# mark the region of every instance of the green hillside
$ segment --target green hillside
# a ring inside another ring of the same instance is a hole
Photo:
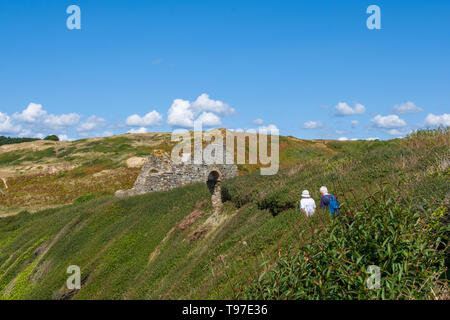
[[[448,249],[450,194],[450,130],[420,131],[406,138],[387,141],[306,141],[285,137],[280,140],[282,168],[276,176],[261,176],[253,167],[240,167],[242,175],[222,183],[223,209],[214,213],[207,184],[199,183],[172,190],[124,199],[118,199],[100,190],[77,198],[73,203],[31,214],[27,211],[0,220],[0,299],[228,299],[232,298],[323,299],[353,298],[422,299],[448,298],[446,268]],[[308,189],[318,205],[319,189],[324,184],[340,199],[342,215],[331,218],[329,212],[319,210],[313,217],[307,218],[298,211],[298,200],[302,189]],[[67,268],[71,265],[80,266],[82,274],[82,290],[66,290]],[[369,276],[365,271],[370,264],[381,268],[381,290],[367,290],[365,279]],[[115,150],[118,161],[109,164],[111,170],[118,167],[123,159],[121,151]],[[52,179],[69,179],[74,168]],[[80,170],[89,176],[89,164]],[[137,146],[127,142],[135,155]],[[102,142],[94,144],[101,154]]]
[[[4,189],[0,179],[0,187],[9,195],[5,197],[0,197],[0,217],[16,214],[24,210],[34,212],[72,203],[76,199],[83,196],[96,196],[113,195],[118,189],[128,189],[132,187],[140,171],[140,166],[128,166],[127,161],[134,158],[142,158],[155,151],[170,151],[177,142],[171,142],[171,133],[148,133],[144,134],[129,134],[111,137],[87,139],[72,141],[60,141],[40,140],[0,146],[0,178],[7,179],[8,189]],[[321,141],[310,141],[302,140],[291,137],[280,137],[280,155],[281,167],[287,167],[299,161],[313,157],[327,157],[336,152]],[[238,166],[240,173],[245,174],[250,173],[258,169],[258,165],[243,164]]]

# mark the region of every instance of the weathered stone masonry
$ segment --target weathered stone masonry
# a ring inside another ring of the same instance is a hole
[[[220,182],[238,175],[238,170],[236,165],[232,164],[207,164],[203,161],[201,164],[181,163],[175,163],[171,160],[169,155],[165,153],[156,154],[152,153],[143,167],[132,189],[126,190],[118,190],[115,195],[118,197],[128,197],[158,191],[164,191],[188,184],[198,182],[206,182],[212,195],[213,206],[219,205],[221,201],[220,192]],[[228,158],[231,156],[226,152],[224,152],[224,158]]]

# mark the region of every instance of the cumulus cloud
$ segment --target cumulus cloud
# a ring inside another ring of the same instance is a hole
[[[40,104],[31,103],[20,113],[14,113],[13,118],[19,121],[30,123],[34,123],[41,120],[47,115],[47,111],[43,110],[42,105]]]
[[[227,104],[219,100],[214,100],[210,99],[208,94],[203,93],[192,103],[192,107],[195,112],[199,112],[203,111],[210,112],[220,115],[230,115],[235,113],[235,110]]]
[[[252,123],[258,125],[262,125],[264,122],[264,120],[260,118],[258,118],[254,120],[253,119]]]
[[[353,108],[346,103],[344,102],[340,102],[335,106],[336,111],[336,115],[340,116],[355,115],[360,115],[365,113],[365,106],[361,104],[357,103]]]
[[[134,114],[128,117],[126,121],[126,124],[130,126],[141,127],[149,127],[157,125],[161,122],[163,118],[161,114],[154,110],[142,117],[136,114]]]
[[[259,132],[264,134],[268,134],[273,133],[277,135],[278,133],[279,135],[279,130],[276,125],[272,124],[267,125],[269,126],[262,126],[258,127]]]
[[[394,136],[398,136],[405,135],[407,132],[404,130],[395,129],[391,129],[387,131],[388,133],[389,134]]]
[[[359,122],[360,121],[354,120],[351,121],[351,125],[354,129],[354,127],[358,126]]]
[[[36,126],[52,129],[60,129],[66,127],[72,126],[76,124],[81,120],[81,116],[75,113],[64,114],[58,115],[50,114],[45,110],[43,108],[41,104],[31,103],[22,112],[13,114],[13,118],[16,120],[28,124],[38,125]]]
[[[130,129],[127,133],[147,133],[147,128],[143,127],[139,127],[141,128],[134,128]]]
[[[192,128],[194,125],[194,121],[198,116],[197,120],[203,121],[202,126],[216,126],[221,124],[221,120],[220,116],[226,116],[235,113],[235,110],[225,103],[219,100],[211,100],[207,94],[201,94],[192,104],[190,101],[181,99],[175,99],[172,104],[168,112],[168,117],[167,122],[171,127]]]
[[[92,115],[82,123],[78,126],[77,131],[80,132],[88,132],[96,130],[101,127],[102,127],[106,124],[106,120],[100,117],[98,117],[94,115]]]
[[[337,140],[342,141],[346,141],[349,139],[346,137],[341,137]]]
[[[172,104],[168,112],[168,118],[167,122],[170,126],[188,128],[193,127],[194,117],[195,115],[193,110],[189,101],[181,99],[175,99]]]
[[[436,115],[429,113],[425,119],[425,124],[430,127],[446,126],[450,126],[450,114],[449,114]]]
[[[318,121],[308,121],[303,124],[303,128],[308,129],[312,129],[319,128],[323,126],[322,122]]]
[[[40,139],[44,139],[45,135],[42,133],[37,133],[32,137]],[[24,134],[26,135],[22,135],[24,136],[28,136],[31,134]]]
[[[203,126],[210,127],[217,126],[221,124],[221,120],[220,117],[215,114],[211,112],[204,112],[198,117],[197,121],[199,121],[201,122]]]
[[[402,119],[397,116],[399,115],[389,115],[385,116],[377,115],[371,120],[375,125],[376,127],[380,128],[389,129],[405,127],[406,126],[406,122]]]
[[[81,116],[75,113],[71,113],[67,114],[63,114],[59,115],[50,114],[44,118],[43,123],[46,127],[54,129],[57,129],[65,127],[69,127],[75,125],[80,121],[81,117]]]
[[[378,137],[368,137],[370,138],[366,138],[365,140],[370,141],[380,140],[379,139]]]
[[[412,102],[407,102],[400,104],[396,104],[393,108],[394,113],[399,114],[405,114],[418,113],[423,111],[423,109],[417,106]]]
[[[16,134],[20,132],[21,130],[22,129],[20,125],[14,125],[11,118],[5,113],[0,112],[0,133],[9,134]]]
[[[69,137],[65,134],[60,134],[62,135],[58,135],[59,140],[62,141],[71,141],[71,139],[69,139]]]

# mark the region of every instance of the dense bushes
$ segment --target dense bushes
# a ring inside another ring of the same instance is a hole
[[[266,192],[267,188],[270,183],[271,177],[267,176],[262,176],[255,172],[251,174],[243,176],[238,177],[232,180],[226,181],[222,184],[222,199],[225,201],[231,200],[237,207],[241,207],[246,204],[250,202],[257,202],[261,197],[262,193]]]
[[[433,214],[410,209],[405,200],[400,201],[392,197],[385,198],[386,194],[371,198],[365,202],[363,210],[354,213],[348,212],[335,220],[324,230],[312,238],[309,244],[296,253],[283,256],[273,266],[267,267],[243,294],[244,298],[255,299],[421,299],[434,298],[433,294],[439,295],[439,278],[445,271],[446,243],[448,239],[449,226],[438,219],[443,213]],[[366,281],[370,275],[367,270],[370,265],[379,266],[381,274],[380,288],[369,290]]]
[[[258,207],[262,210],[267,209],[275,216],[281,212],[290,209],[295,208],[298,201],[298,196],[299,198],[298,192],[287,187],[278,189],[271,193],[260,201],[258,203]]]
[[[59,137],[55,135],[49,135],[48,137],[47,135],[44,139],[44,140],[55,141],[59,141]]]
[[[10,144],[14,144],[18,143],[29,142],[38,140],[40,139],[32,138],[14,138],[2,136],[0,136],[0,147],[1,145]]]

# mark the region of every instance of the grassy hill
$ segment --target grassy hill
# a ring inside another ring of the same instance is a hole
[[[225,202],[220,212],[214,212],[206,184],[199,183],[172,190],[118,200],[110,194],[116,189],[129,187],[138,173],[138,168],[127,168],[124,164],[127,158],[170,146],[163,134],[122,136],[91,141],[52,142],[31,153],[22,149],[0,154],[0,163],[5,171],[12,166],[26,170],[26,166],[41,161],[51,164],[74,162],[74,167],[51,174],[32,174],[25,179],[20,174],[7,180],[24,188],[28,180],[35,189],[40,185],[49,187],[29,193],[49,197],[43,205],[56,204],[60,206],[31,214],[28,210],[0,220],[0,299],[112,299],[285,298],[390,298],[399,299],[448,297],[446,271],[448,228],[450,164],[450,132],[446,130],[418,131],[406,139],[386,141],[305,141],[290,137],[280,137],[282,169],[276,176],[260,176],[253,166],[240,166],[241,176],[222,183],[222,196]],[[318,188],[323,185],[339,197],[342,209],[342,216],[331,218],[328,212],[319,210],[311,219],[297,212],[299,196],[303,189],[309,189],[317,203],[319,197]],[[82,273],[82,289],[77,291],[66,290],[67,267],[78,264]],[[381,290],[367,290],[365,283],[368,265],[378,265],[381,270]],[[6,207],[31,208],[34,201],[9,203],[3,198],[1,204]],[[109,170],[104,181],[93,174]],[[20,190],[11,188],[10,195],[20,195]]]
[[[24,210],[34,212],[44,209],[69,204],[79,197],[113,195],[116,190],[123,189],[128,189],[132,187],[140,171],[140,166],[128,165],[126,160],[144,157],[156,150],[170,151],[176,143],[170,141],[171,133],[149,133],[147,134],[129,134],[111,137],[88,139],[67,142],[42,140],[17,144],[0,146],[0,178],[6,178],[9,189],[5,190],[0,180],[0,188],[8,193],[8,197],[0,197],[0,217],[15,214]],[[280,137],[280,155],[282,166],[286,167],[303,159],[319,156],[323,157],[335,152],[320,141],[309,141],[301,140],[291,137]],[[239,165],[240,174],[250,173],[256,170],[258,165]]]

